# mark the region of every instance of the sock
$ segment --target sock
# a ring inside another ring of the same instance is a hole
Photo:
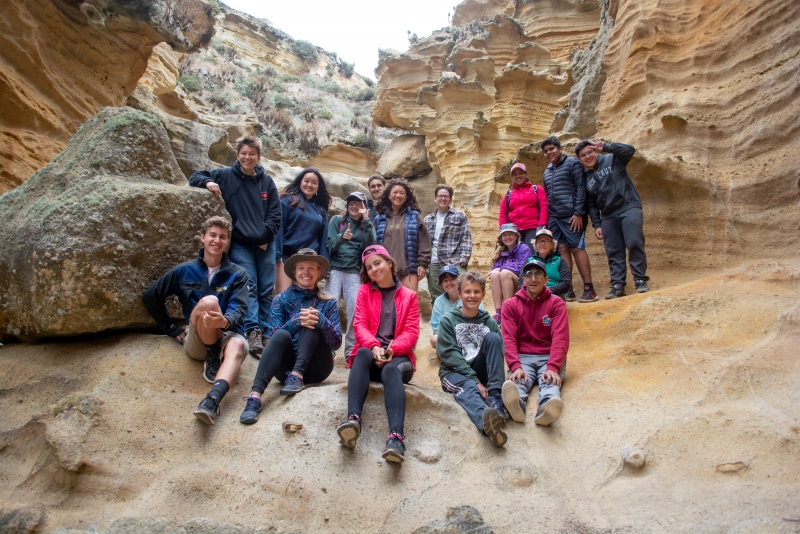
[[[219,359],[220,355],[221,347],[221,343],[217,342],[217,343],[210,345],[205,345],[206,351],[206,360],[213,359]]]
[[[228,382],[222,379],[220,379],[215,381],[208,395],[214,398],[218,404],[229,390],[229,386]]]
[[[584,289],[585,291],[589,291],[594,290],[593,285],[592,283],[588,283],[584,284]]]
[[[501,389],[493,389],[488,391],[489,396],[494,397],[501,397]]]

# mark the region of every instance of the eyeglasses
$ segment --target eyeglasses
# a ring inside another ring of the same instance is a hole
[[[538,270],[532,269],[527,271],[523,274],[523,278],[525,279],[529,279],[532,277],[536,278],[538,280],[542,279],[546,276],[544,272]]]
[[[450,196],[448,195],[438,195],[434,198],[439,199],[450,199]]]

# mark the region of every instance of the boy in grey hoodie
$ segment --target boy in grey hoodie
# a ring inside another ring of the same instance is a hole
[[[485,277],[476,271],[469,271],[459,275],[457,285],[462,305],[451,310],[441,320],[436,350],[441,362],[439,374],[444,392],[452,393],[457,403],[464,408],[477,429],[487,435],[495,447],[503,447],[507,441],[507,435],[504,429],[506,413],[501,394],[504,377],[503,343],[498,325],[488,313],[478,309],[485,295]]]

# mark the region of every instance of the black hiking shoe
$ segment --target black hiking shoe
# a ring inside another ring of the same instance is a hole
[[[257,422],[259,413],[262,409],[263,405],[260,398],[250,396],[245,398],[246,402],[246,406],[240,417],[240,423],[249,425]]]
[[[284,383],[284,387],[280,391],[280,395],[292,395],[297,393],[305,389],[303,379],[293,373],[289,373]]]
[[[262,331],[258,329],[254,329],[247,333],[247,339],[249,347],[249,352],[255,359],[260,360],[264,347],[262,343]]]
[[[640,280],[635,280],[635,286],[638,293],[644,293],[649,291],[649,287],[646,281],[642,279]]]
[[[212,397],[209,394],[201,401],[197,408],[193,413],[199,420],[208,425],[214,425],[216,416],[218,416],[220,412],[219,406],[219,402]]]
[[[396,432],[392,432],[389,436],[386,443],[386,447],[382,454],[382,457],[389,462],[399,463],[403,463],[405,450],[404,441],[404,437],[400,434]]]
[[[494,395],[487,395],[487,401],[489,406],[497,411],[503,419],[507,419],[506,411],[501,393]]]
[[[523,423],[526,418],[526,404],[520,397],[519,390],[516,384],[512,380],[508,380],[503,383],[502,390],[502,400],[512,419],[516,422]]]
[[[622,283],[613,283],[610,291],[605,297],[606,300],[623,297],[626,295],[625,289],[625,285]]]
[[[596,302],[599,298],[596,292],[592,289],[588,290],[585,290],[581,297],[578,300],[579,303],[585,303]]]
[[[213,384],[221,365],[220,354],[220,343],[215,344],[210,346],[206,346],[206,357],[204,365],[203,377],[208,383]]]
[[[361,421],[360,417],[354,414],[349,414],[348,419],[340,424],[337,429],[337,433],[339,436],[341,445],[350,448],[355,448],[357,439],[359,438],[361,430]]]
[[[567,302],[574,302],[577,298],[577,297],[575,293],[571,288],[565,295],[564,293],[563,299]]]
[[[549,425],[560,417],[563,407],[563,401],[558,397],[554,397],[552,398],[545,398],[539,405],[534,422],[538,425],[546,426]]]
[[[491,442],[494,446],[499,448],[504,446],[507,442],[508,436],[504,429],[507,421],[494,408],[488,407],[483,411],[482,420],[482,425],[484,433],[488,436]]]

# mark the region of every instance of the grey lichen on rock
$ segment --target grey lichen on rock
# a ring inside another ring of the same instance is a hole
[[[470,506],[460,506],[447,509],[446,519],[442,521],[434,521],[426,525],[415,530],[412,534],[437,534],[441,533],[456,534],[462,533],[477,534],[491,534],[493,531],[491,527],[485,523],[479,511]]]

